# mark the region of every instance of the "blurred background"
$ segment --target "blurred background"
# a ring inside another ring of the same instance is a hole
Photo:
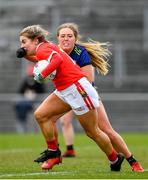
[[[41,0],[27,0],[23,1],[19,0],[0,0],[0,75],[1,79],[0,88],[0,132],[17,132],[16,124],[17,126],[16,115],[14,110],[15,102],[19,99],[18,92],[19,85],[26,74],[27,61],[16,58],[16,49],[19,48],[19,32],[26,26],[34,24],[40,24],[51,32],[51,40],[55,42],[55,35],[56,29],[61,23],[70,22],[74,22],[78,24],[82,40],[87,40],[90,38],[102,42],[109,42],[112,44],[111,49],[112,55],[108,62],[111,66],[109,74],[106,76],[96,75],[96,84],[99,93],[105,106],[112,125],[117,131],[124,132],[148,132],[148,0]],[[27,121],[28,132],[37,132],[38,128],[33,117],[31,111]],[[32,100],[36,107],[40,102],[45,94],[42,95]],[[45,93],[52,91],[52,85],[47,82],[45,89]],[[81,128],[75,120],[74,125],[76,131],[81,131]]]

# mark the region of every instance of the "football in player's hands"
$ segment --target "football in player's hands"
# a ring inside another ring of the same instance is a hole
[[[22,58],[27,54],[25,49],[23,48],[19,48],[16,52],[16,57],[18,58]]]
[[[40,78],[42,83],[43,81],[43,80],[41,76],[41,72],[48,66],[50,62],[46,60],[41,60],[39,61],[35,64],[33,72],[34,76],[34,79],[40,81]],[[55,78],[56,74],[56,70],[55,70],[45,78],[44,81],[53,80]]]

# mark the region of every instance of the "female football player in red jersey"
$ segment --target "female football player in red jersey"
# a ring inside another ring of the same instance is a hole
[[[94,70],[92,66],[92,58],[94,57],[99,60],[100,56],[101,57],[109,56],[111,54],[107,49],[103,49],[108,45],[104,43],[95,42],[91,41],[90,43],[82,43],[80,40],[81,35],[79,33],[78,27],[76,24],[72,23],[65,23],[60,25],[57,29],[57,37],[59,46],[78,64],[85,73],[88,79],[92,84],[94,80]],[[123,153],[126,159],[129,163],[132,169],[132,171],[137,172],[143,172],[144,170],[140,164],[133,156],[122,137],[113,129],[110,123],[102,101],[100,99],[100,105],[97,109],[98,113],[98,125],[101,130],[107,134],[111,141],[113,146],[116,150],[118,152],[119,152]],[[74,130],[73,132],[72,119],[73,115],[72,111],[70,111],[63,116],[61,117],[61,121],[64,139],[67,147],[67,149],[63,155],[65,157],[74,157],[75,155],[75,151],[73,146]],[[101,74],[106,75],[107,73],[107,68],[103,68],[102,69]],[[104,67],[108,65],[107,63],[103,64],[104,61],[103,61],[99,63]],[[98,51],[94,51],[92,50],[98,49]],[[98,56],[97,57],[97,52],[98,52]]]
[[[36,119],[45,138],[48,145],[48,148],[41,158],[36,160],[38,162],[44,162],[42,165],[42,169],[50,169],[46,165],[51,158],[56,158],[59,164],[61,161],[61,154],[52,124],[51,119],[57,116],[64,114],[72,109],[80,123],[84,129],[86,135],[96,142],[96,143],[106,155],[110,162],[110,167],[112,171],[120,171],[122,163],[124,159],[123,155],[115,151],[107,135],[99,128],[97,123],[98,119],[97,107],[101,106],[100,105],[99,98],[97,93],[95,89],[87,79],[84,72],[73,61],[66,53],[58,48],[55,44],[51,43],[46,39],[48,32],[39,25],[34,25],[24,28],[20,33],[20,40],[21,46],[26,52],[25,59],[30,59],[27,57],[36,57],[32,60],[37,62],[41,60],[50,60],[49,64],[44,70],[36,72],[34,75],[35,80],[42,83],[47,76],[56,70],[56,76],[52,81],[57,89],[47,97],[39,106],[34,113],[35,119]]]

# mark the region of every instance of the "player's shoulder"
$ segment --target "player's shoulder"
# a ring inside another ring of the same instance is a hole
[[[55,45],[48,42],[42,42],[44,43],[40,43],[36,50],[36,56],[38,60],[47,59],[52,53],[56,51],[56,47],[53,46]]]
[[[50,42],[48,43],[51,48],[57,48],[60,49],[57,47],[59,46],[51,42]]]
[[[59,49],[58,46],[51,42],[46,41],[46,42],[39,43],[41,44],[39,45],[41,49],[42,48],[46,48],[56,50],[54,49]]]

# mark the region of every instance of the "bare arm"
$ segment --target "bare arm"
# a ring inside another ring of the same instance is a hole
[[[95,76],[94,71],[94,69],[92,65],[88,65],[86,66],[85,66],[81,68],[85,73],[90,83],[92,83],[93,82],[95,77],[93,76]]]

